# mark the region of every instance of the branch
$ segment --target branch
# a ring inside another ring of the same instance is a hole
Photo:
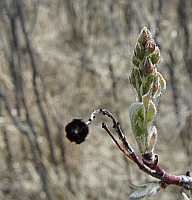
[[[38,88],[38,84],[37,79],[39,76],[38,70],[37,67],[37,63],[36,63],[34,55],[33,50],[30,39],[28,33],[26,29],[26,24],[25,17],[23,11],[23,2],[21,2],[17,0],[15,0],[17,12],[18,12],[18,19],[19,17],[22,32],[26,45],[26,49],[28,53],[30,61],[32,73],[32,83],[34,94],[35,94],[38,111],[40,115],[41,119],[43,123],[44,129],[49,147],[51,160],[56,168],[58,163],[57,162],[54,147],[53,141],[51,135],[51,131],[49,126],[48,119],[43,106],[40,92]],[[55,169],[55,170],[57,174],[57,169]]]
[[[192,190],[192,179],[189,174],[176,176],[168,173],[158,164],[158,155],[154,154],[154,149],[157,139],[157,130],[155,126],[153,126],[154,119],[157,113],[154,101],[159,98],[166,88],[166,82],[162,74],[158,70],[157,65],[160,61],[160,50],[147,27],[144,27],[141,32],[137,40],[132,59],[134,65],[130,77],[130,83],[136,89],[138,100],[129,107],[129,115],[131,122],[131,127],[139,148],[140,154],[137,154],[129,143],[118,122],[111,112],[105,109],[98,109],[93,112],[87,122],[80,119],[75,119],[65,127],[67,138],[72,142],[79,144],[83,142],[87,136],[89,131],[88,127],[98,114],[101,114],[108,118],[112,121],[112,127],[119,138],[120,143],[115,137],[111,131],[105,123],[102,123],[102,127],[111,138],[118,148],[126,157],[134,162],[140,170],[153,177],[160,180],[159,185],[155,185],[155,189],[154,192],[149,184],[150,191],[145,191],[145,194],[153,194],[158,191],[158,188],[164,188],[170,185],[176,185],[188,190]],[[138,197],[138,193],[134,195]]]
[[[11,107],[9,103],[5,94],[0,90],[0,100],[2,100],[4,102],[5,108],[12,122],[17,129],[18,129],[19,133],[21,133],[26,136],[30,146],[32,155],[32,159],[35,169],[41,180],[42,187],[46,195],[47,199],[48,200],[52,200],[53,198],[49,187],[47,170],[42,160],[41,159],[38,149],[37,143],[36,142],[35,137],[30,128],[20,121],[16,115],[14,115],[11,109]]]
[[[165,187],[169,185],[175,185],[180,186],[188,190],[192,190],[192,179],[189,175],[189,174],[185,175],[181,175],[177,176],[167,173],[163,168],[162,169],[158,163],[158,157],[159,156],[155,155],[155,160],[154,162],[150,162],[146,157],[141,157],[135,153],[135,152],[131,146],[128,142],[121,128],[119,123],[112,114],[108,110],[104,109],[98,109],[93,112],[90,117],[87,123],[88,125],[95,119],[97,114],[101,114],[111,119],[113,123],[113,128],[121,141],[123,145],[123,147],[120,145],[118,141],[117,141],[108,127],[105,123],[102,123],[102,127],[107,133],[118,148],[127,158],[131,160],[137,165],[140,170],[151,176],[160,180],[162,185],[160,186]]]

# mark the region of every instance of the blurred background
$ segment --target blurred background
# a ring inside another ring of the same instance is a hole
[[[158,107],[158,113],[156,121],[158,129],[158,141],[155,152],[159,154],[161,165],[168,171],[174,174],[183,174],[192,167],[192,58],[192,0],[96,0],[0,0],[0,7],[0,166],[0,200],[29,200],[33,199],[42,200],[108,200],[127,200],[131,191],[130,184],[139,185],[153,179],[138,170],[132,162],[126,160],[101,128],[101,121],[97,120],[90,130],[90,135],[82,145],[71,144],[65,137],[64,126],[74,118],[88,119],[90,113],[95,109],[101,107],[109,109],[119,120],[131,144],[138,149],[132,136],[128,114],[128,106],[135,101],[135,93],[128,80],[132,66],[131,60],[135,43],[139,33],[143,26],[147,26],[151,31],[161,50],[161,62],[158,66],[160,72],[164,75],[167,82],[167,91],[160,99]],[[169,187],[152,199],[178,199],[179,188],[175,187]]]

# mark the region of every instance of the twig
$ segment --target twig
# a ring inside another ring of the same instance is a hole
[[[172,175],[168,173],[163,169],[162,169],[158,163],[158,157],[156,154],[155,158],[155,162],[151,162],[147,160],[143,157],[138,156],[134,151],[130,144],[128,142],[123,132],[120,127],[119,123],[112,114],[108,110],[104,109],[98,109],[93,112],[90,117],[87,123],[88,124],[90,124],[95,118],[97,114],[102,114],[106,116],[112,120],[113,124],[113,128],[119,137],[119,138],[123,144],[123,148],[121,146],[115,138],[105,123],[102,123],[102,127],[107,133],[109,135],[120,151],[124,153],[124,154],[127,158],[132,160],[138,167],[141,170],[147,174],[151,176],[160,180],[164,188],[165,187],[169,185],[177,185],[182,187],[188,190],[192,190],[192,178],[186,175],[180,175],[178,176]]]
[[[102,127],[107,133],[111,138],[116,145],[119,149],[121,151],[125,154],[123,155],[126,155],[127,158],[131,159],[130,153],[129,155],[127,152],[128,151],[124,151],[126,150],[122,147],[121,146],[112,134],[105,123],[102,123]]]

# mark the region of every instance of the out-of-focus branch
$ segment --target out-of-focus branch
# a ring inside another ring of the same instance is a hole
[[[28,35],[26,29],[25,19],[22,7],[22,1],[16,0],[15,1],[16,7],[18,14],[18,16],[23,34],[26,46],[27,51],[29,56],[32,72],[32,80],[34,93],[36,97],[37,106],[44,126],[45,132],[49,146],[51,159],[54,165],[57,166],[57,164],[55,152],[53,145],[53,141],[51,137],[51,132],[48,124],[48,120],[43,106],[41,96],[39,91],[38,88],[37,80],[39,76],[37,68],[37,65],[34,56],[30,40]]]
[[[158,0],[157,3],[158,1],[157,12],[155,20],[155,33],[154,38],[157,42],[157,40],[160,34],[161,28],[161,18],[162,12],[163,4],[162,0]],[[160,45],[159,43],[158,45]]]
[[[81,33],[80,28],[78,25],[78,20],[77,22],[78,17],[76,13],[74,8],[73,1],[67,0],[63,0],[63,4],[64,4],[65,11],[67,18],[69,24],[71,29],[71,37],[69,43],[71,45],[75,46],[76,48],[80,47],[77,45],[82,44],[84,43],[83,37],[83,34]]]
[[[6,7],[6,8],[10,30],[10,39],[9,43],[10,47],[10,56],[8,56],[8,52],[5,52],[6,59],[7,59],[10,71],[14,86],[14,95],[15,95],[17,114],[19,118],[21,114],[22,105],[23,106],[27,122],[31,130],[34,135],[38,150],[41,156],[41,150],[38,144],[37,139],[37,134],[35,130],[34,125],[30,116],[29,111],[26,100],[23,85],[23,78],[21,66],[21,59],[19,43],[18,34],[17,18],[18,16],[17,14]]]
[[[191,156],[192,158],[192,150],[191,145],[192,137],[191,133],[192,127],[192,113],[188,113],[190,114],[186,117],[184,125],[180,131],[180,139],[181,139],[184,150],[186,152],[188,159],[188,167],[190,167],[192,163]]]
[[[176,65],[172,50],[169,49],[168,52],[168,54],[170,58],[170,63],[167,63],[168,70],[170,78],[170,83],[172,91],[172,98],[175,111],[176,121],[176,126],[179,127],[181,122],[179,108],[179,101],[178,103],[179,98],[178,94],[179,94],[177,86],[177,83],[175,73],[175,65]]]
[[[1,90],[0,92],[0,99],[4,102],[5,108],[7,112],[13,123],[20,133],[21,133],[26,136],[27,139],[30,145],[34,166],[37,172],[40,177],[43,189],[46,195],[47,199],[48,200],[53,200],[48,183],[48,179],[47,170],[42,161],[38,151],[37,144],[36,145],[34,134],[33,134],[28,126],[20,121],[17,117],[18,116],[14,115],[11,109],[11,107],[6,96],[5,95]]]
[[[189,1],[181,0],[180,0],[179,0],[178,7],[178,16],[179,26],[183,32],[182,36],[183,40],[183,50],[184,64],[190,79],[192,82],[192,70],[191,65],[192,67],[191,47],[190,43],[191,37],[189,27],[188,7]]]

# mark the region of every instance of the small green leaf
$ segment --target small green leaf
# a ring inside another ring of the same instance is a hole
[[[145,144],[146,132],[144,124],[144,110],[143,103],[139,102],[135,103],[133,103],[129,108],[129,115],[130,117],[132,130],[138,145],[139,149],[142,153],[144,152],[146,148]]]
[[[139,43],[137,43],[134,50],[134,54],[137,59],[141,61],[142,61],[145,55],[145,50],[143,46]]]
[[[156,107],[154,103],[150,100],[149,103],[149,107],[147,113],[147,122],[150,123],[153,121],[154,117],[156,114]]]
[[[160,96],[161,94],[161,87],[159,79],[160,78],[156,75],[153,83],[152,90],[152,94],[153,98],[156,98]]]
[[[146,110],[148,110],[149,100],[150,102],[150,97],[149,93],[146,94],[142,96],[142,101],[144,106]]]
[[[139,67],[140,63],[140,61],[134,54],[132,58],[132,63],[137,67]]]
[[[132,70],[130,78],[130,81],[133,86],[136,90],[137,91],[139,91],[140,88],[142,83],[141,80],[140,72],[138,68],[134,67]]]
[[[166,90],[166,82],[164,78],[160,72],[157,72],[158,78],[159,76],[159,80],[161,87],[162,92],[163,91]]]
[[[150,58],[152,63],[154,64],[158,64],[160,61],[160,51],[158,47],[159,46],[156,46],[154,52],[149,56]]]
[[[142,82],[142,84],[140,90],[141,96],[142,96],[148,93],[151,88],[153,81],[154,83],[155,76],[156,75],[152,74],[150,75],[149,75],[145,77],[143,77]]]
[[[130,117],[132,130],[136,140],[139,147],[140,152],[143,153],[147,150],[148,147],[147,142],[148,132],[148,127],[150,127],[156,113],[156,108],[153,102],[150,99],[147,112],[147,118],[145,122],[144,115],[145,109],[143,103],[141,102],[133,103],[129,108],[129,115]],[[145,124],[146,123],[148,124]]]
[[[154,150],[155,145],[157,141],[157,130],[155,126],[153,126],[149,129],[148,134],[148,152],[153,152]]]

